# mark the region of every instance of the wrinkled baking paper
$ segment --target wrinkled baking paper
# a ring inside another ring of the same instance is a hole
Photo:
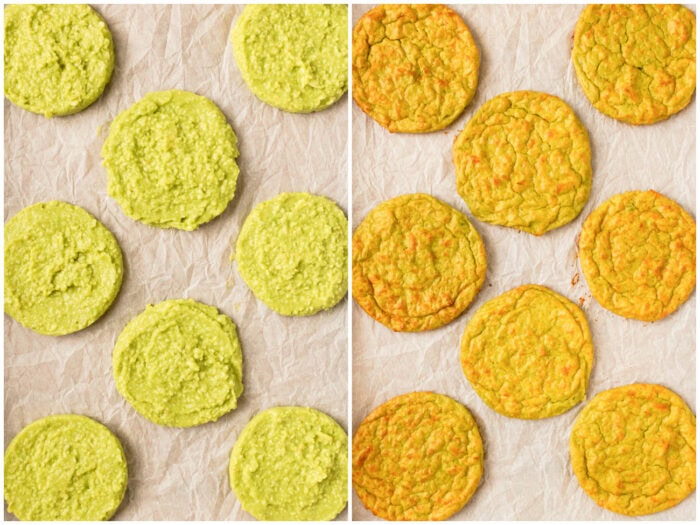
[[[464,377],[458,359],[460,337],[471,315],[486,301],[520,284],[540,283],[581,304],[593,333],[595,360],[588,390],[588,400],[599,391],[634,382],[658,382],[679,393],[695,412],[696,385],[695,334],[696,295],[665,320],[652,323],[624,319],[603,309],[591,296],[577,260],[576,243],[584,218],[609,196],[625,191],[654,189],[675,200],[695,217],[695,154],[696,142],[695,99],[685,110],[665,122],[638,128],[614,120],[593,109],[578,85],[570,58],[573,29],[583,6],[567,5],[453,5],[469,27],[482,54],[477,96],[459,119],[444,131],[421,135],[389,134],[353,104],[353,229],[377,203],[403,193],[427,192],[466,213],[484,240],[489,264],[485,284],[470,309],[444,328],[424,333],[395,333],[371,319],[353,301],[353,396],[352,423],[354,429],[373,408],[399,394],[423,389],[447,394],[465,404],[476,418],[485,444],[485,475],[473,499],[452,519],[461,520],[622,520],[626,518],[598,507],[580,488],[569,463],[568,442],[571,427],[583,404],[558,417],[537,421],[513,420],[495,413],[482,402]],[[456,191],[451,144],[480,105],[500,93],[517,90],[538,90],[557,95],[572,107],[589,131],[593,156],[593,184],[589,202],[575,221],[540,237],[476,221]],[[674,508],[638,520],[690,520],[695,518],[695,493]],[[376,519],[352,493],[353,520]],[[353,6],[354,23],[370,6]]]
[[[227,470],[230,450],[245,424],[257,413],[269,407],[285,405],[310,406],[329,414],[348,430],[347,345],[347,298],[329,311],[308,317],[290,318],[276,314],[254,298],[229,259],[242,222],[255,205],[284,191],[304,191],[329,197],[348,213],[347,169],[347,95],[326,111],[307,115],[289,114],[261,102],[246,88],[232,55],[228,35],[242,5],[112,5],[96,7],[114,33],[117,68],[103,96],[83,113],[49,120],[5,103],[5,221],[26,206],[43,200],[61,199],[87,208],[115,234],[125,256],[125,278],[120,294],[105,316],[84,331],[61,337],[39,336],[5,316],[5,446],[29,422],[52,413],[76,413],[90,416],[107,425],[124,443],[129,471],[129,488],[115,520],[252,520],[242,509],[229,486]],[[106,193],[106,174],[99,154],[111,120],[149,92],[175,88],[189,90],[210,98],[223,111],[239,138],[241,171],[234,200],[221,216],[193,232],[159,229],[129,219]],[[186,429],[157,426],[140,415],[117,393],[110,366],[114,341],[127,322],[143,310],[146,304],[172,298],[192,298],[217,307],[236,323],[243,348],[245,389],[238,408],[215,422]],[[347,518],[347,508],[338,518]],[[5,519],[15,519],[5,511]]]

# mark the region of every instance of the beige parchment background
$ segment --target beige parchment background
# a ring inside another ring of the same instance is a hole
[[[681,113],[662,123],[644,127],[625,125],[601,114],[591,106],[578,85],[570,58],[573,30],[582,5],[454,5],[471,30],[481,53],[482,62],[476,97],[461,117],[446,130],[424,135],[390,134],[352,104],[353,229],[377,203],[403,193],[428,192],[468,215],[484,240],[489,265],[484,286],[469,310],[446,327],[425,333],[395,333],[371,319],[353,301],[352,422],[354,429],[373,408],[399,394],[423,389],[444,393],[465,404],[477,419],[485,445],[485,475],[474,497],[453,520],[618,520],[629,519],[598,507],[579,486],[571,468],[567,447],[571,427],[583,404],[558,417],[536,421],[512,420],[489,409],[477,396],[462,374],[458,359],[460,337],[470,316],[486,301],[522,283],[544,284],[575,302],[581,300],[594,337],[595,361],[589,385],[588,399],[602,390],[634,382],[657,382],[673,389],[695,410],[696,388],[696,294],[670,317],[652,324],[621,318],[600,307],[590,295],[577,260],[576,242],[584,217],[611,195],[633,189],[654,189],[674,199],[695,217],[696,203],[696,100]],[[514,230],[475,221],[456,191],[451,149],[452,142],[481,104],[500,93],[526,89],[556,94],[572,107],[589,131],[593,155],[593,184],[590,199],[579,218],[539,238]],[[695,519],[695,493],[673,509],[637,520],[686,520]],[[352,493],[353,519],[376,519]],[[353,9],[353,24],[371,6],[357,5]]]
[[[40,336],[5,316],[4,329],[4,445],[31,421],[53,413],[86,414],[107,425],[124,443],[129,472],[128,491],[115,520],[240,520],[253,518],[242,510],[229,487],[227,472],[229,452],[241,430],[253,415],[266,408],[283,405],[310,406],[329,414],[348,430],[347,411],[347,298],[330,311],[303,318],[286,318],[271,311],[255,299],[229,260],[238,230],[254,205],[283,191],[305,191],[333,198],[347,214],[347,95],[331,108],[317,114],[301,115],[288,114],[258,101],[244,84],[230,51],[229,31],[242,5],[108,5],[95,7],[106,20],[115,40],[116,66],[113,77],[101,99],[77,115],[49,119],[22,110],[5,101],[4,217],[5,221],[27,205],[56,198],[80,205],[95,215],[114,233],[125,255],[124,284],[113,306],[97,323],[78,333],[61,337]],[[110,120],[149,92],[177,88],[193,91],[214,101],[227,117],[239,139],[241,171],[234,200],[222,215],[194,232],[157,229],[129,219],[106,193],[106,173],[101,164],[100,152]],[[111,368],[111,352],[120,330],[148,304],[182,296],[216,306],[236,322],[244,354],[244,392],[237,409],[213,423],[186,429],[159,427],[137,414],[116,391]]]

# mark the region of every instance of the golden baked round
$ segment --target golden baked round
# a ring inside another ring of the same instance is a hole
[[[467,325],[461,341],[460,360],[464,374],[476,392],[489,407],[506,416],[525,419],[539,419],[561,414],[585,399],[585,393],[593,362],[593,344],[587,321],[579,307],[564,297],[543,286],[529,284],[515,288],[487,302],[478,309]]]
[[[457,189],[475,217],[485,222],[514,228],[536,235],[541,235],[576,218],[588,200],[592,179],[590,143],[586,129],[569,106],[556,96],[532,91],[520,91],[497,95],[480,107],[454,142],[453,151]]]
[[[696,485],[696,418],[682,398],[667,388],[654,384],[631,384],[600,392],[585,406],[574,423],[569,444],[572,466],[582,488],[599,505],[611,511],[630,516],[650,514],[675,506],[692,492]]]
[[[481,238],[466,216],[450,206],[427,194],[407,194],[383,202],[371,211],[354,232],[352,242],[352,295],[368,315],[395,331],[422,331],[437,328],[453,320],[470,304],[482,286],[486,272],[486,254]]]
[[[360,108],[382,126],[393,132],[421,133],[443,129],[454,121],[471,101],[476,91],[480,61],[479,52],[468,28],[458,14],[444,5],[408,5],[384,4],[371,9],[360,18],[352,31],[352,62],[353,98]]]
[[[682,110],[691,100],[696,85],[696,57],[695,14],[681,5],[588,5],[582,12],[575,28],[572,59],[578,80],[586,96],[597,109],[608,116],[632,124],[651,124],[665,119]]]
[[[674,201],[654,191],[627,192],[613,196],[594,210],[584,222],[578,245],[581,268],[592,294],[603,307],[621,316],[646,321],[658,320],[673,312],[686,301],[694,289],[696,277],[695,246],[696,225],[692,217]]]
[[[352,441],[352,481],[354,489],[365,506],[377,516],[389,520],[423,521],[447,519],[462,508],[476,491],[483,473],[483,444],[477,425],[470,413],[463,405],[446,396],[429,392],[416,392],[398,396],[374,409],[358,428]]]

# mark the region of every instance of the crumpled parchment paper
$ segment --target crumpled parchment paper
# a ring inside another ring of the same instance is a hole
[[[576,243],[584,218],[607,198],[622,191],[655,189],[680,203],[694,217],[696,212],[695,159],[696,138],[695,101],[671,119],[651,126],[635,127],[616,121],[594,110],[579,87],[569,55],[574,27],[583,6],[569,5],[452,5],[468,25],[482,54],[479,84],[474,100],[459,119],[444,131],[421,135],[391,134],[352,105],[353,143],[353,229],[377,203],[403,193],[422,192],[432,194],[466,214],[484,238],[489,269],[481,292],[464,314],[443,328],[423,333],[395,333],[369,318],[353,301],[352,350],[352,421],[354,430],[373,408],[397,395],[411,391],[430,390],[446,394],[464,403],[475,417],[485,443],[485,475],[473,499],[452,519],[471,520],[616,520],[629,519],[598,507],[581,489],[569,464],[568,441],[572,424],[584,403],[555,418],[531,421],[512,419],[496,414],[481,401],[463,375],[458,359],[460,338],[469,318],[484,302],[520,284],[533,283],[545,285],[582,305],[594,338],[595,360],[588,390],[588,400],[602,390],[634,382],[662,383],[682,396],[694,412],[696,405],[696,295],[666,319],[652,323],[624,319],[603,309],[590,295],[577,260]],[[539,237],[477,221],[457,193],[451,150],[453,141],[480,105],[500,93],[524,89],[542,91],[559,96],[572,107],[591,134],[593,182],[590,200],[576,221]],[[694,493],[676,507],[638,520],[694,520],[696,497]],[[352,492],[352,515],[355,520],[376,519]],[[353,7],[353,24],[372,6]]]
[[[272,406],[291,405],[311,406],[330,415],[348,430],[347,298],[331,310],[310,317],[290,318],[277,315],[255,299],[229,260],[240,227],[254,205],[283,191],[304,191],[331,197],[347,214],[347,95],[326,111],[307,115],[288,114],[260,102],[245,86],[231,53],[229,31],[242,5],[96,5],[113,32],[116,54],[115,72],[101,99],[78,115],[48,119],[20,109],[5,100],[5,221],[25,206],[44,200],[59,199],[83,206],[113,231],[125,255],[125,280],[115,303],[101,319],[83,331],[57,338],[39,335],[4,316],[5,446],[27,423],[49,414],[72,413],[88,415],[107,425],[123,441],[130,476],[127,494],[114,519],[125,520],[252,520],[240,507],[228,484],[229,453],[243,426],[257,413]],[[241,171],[234,200],[222,215],[194,232],[158,229],[129,219],[106,193],[106,174],[99,154],[111,119],[149,92],[177,88],[209,97],[224,112],[239,139]],[[144,309],[146,304],[172,298],[192,298],[217,307],[236,323],[243,350],[245,390],[237,409],[215,422],[186,429],[161,427],[141,417],[116,391],[110,364],[114,341],[127,322]],[[338,517],[347,518],[347,509]]]

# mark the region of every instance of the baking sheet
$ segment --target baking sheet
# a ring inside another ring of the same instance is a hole
[[[615,121],[594,110],[579,88],[569,56],[574,26],[583,6],[569,5],[452,5],[469,26],[482,55],[477,95],[463,115],[444,131],[421,135],[391,134],[352,105],[353,143],[353,229],[378,202],[403,193],[428,192],[468,215],[484,240],[489,266],[484,287],[468,310],[446,327],[425,333],[395,333],[369,318],[353,301],[352,352],[352,421],[354,429],[373,408],[397,395],[411,391],[430,390],[446,394],[465,404],[476,418],[485,443],[485,475],[472,500],[452,519],[473,520],[618,520],[631,519],[600,508],[581,490],[570,466],[567,446],[571,427],[583,404],[560,416],[540,421],[513,420],[495,413],[482,402],[465,379],[458,361],[459,341],[468,320],[482,303],[522,283],[542,283],[583,306],[594,339],[595,359],[587,399],[605,389],[634,382],[659,382],[680,394],[695,412],[696,389],[695,332],[696,294],[674,314],[654,324],[624,319],[603,309],[591,297],[577,261],[575,243],[583,221],[593,209],[613,194],[635,189],[655,189],[680,203],[694,217],[696,208],[696,102],[665,122],[638,128]],[[453,141],[479,106],[499,93],[525,89],[542,91],[557,95],[569,104],[589,130],[593,156],[593,184],[590,199],[580,216],[569,224],[540,237],[476,221],[456,191],[451,149]],[[696,497],[694,493],[675,508],[637,520],[694,520]],[[352,493],[352,511],[354,520],[376,519]],[[353,25],[370,6],[353,6]]]
[[[228,38],[232,23],[243,8],[237,5],[96,5],[112,30],[116,52],[116,70],[101,100],[79,114],[49,120],[15,107],[5,99],[5,221],[26,206],[43,200],[61,199],[87,208],[115,234],[125,256],[125,281],[115,302],[105,316],[86,330],[60,338],[37,335],[5,316],[5,402],[4,447],[28,423],[45,415],[70,412],[92,416],[115,432],[125,446],[129,472],[128,491],[115,520],[252,520],[241,508],[229,487],[227,472],[229,452],[244,425],[260,410],[279,405],[309,405],[334,417],[347,431],[347,316],[347,298],[330,311],[303,318],[283,318],[255,300],[229,260],[238,230],[254,205],[283,191],[305,191],[331,197],[347,214],[347,96],[323,112],[307,115],[291,115],[261,103],[245,86],[233,59]],[[194,232],[157,229],[129,219],[106,193],[106,173],[100,164],[100,152],[109,121],[149,92],[177,88],[193,91],[212,99],[228,118],[239,139],[241,172],[234,200],[221,216]],[[148,304],[182,296],[216,306],[235,321],[243,348],[245,389],[237,409],[213,423],[186,429],[159,427],[139,415],[116,391],[111,368],[111,352],[120,330]],[[5,519],[14,519],[5,508]],[[347,508],[338,518],[347,518]]]

